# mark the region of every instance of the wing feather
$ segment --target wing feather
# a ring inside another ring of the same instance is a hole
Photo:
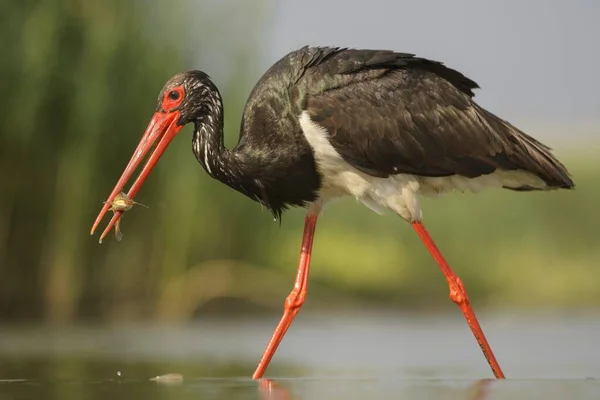
[[[535,174],[552,187],[574,187],[565,167],[551,154],[550,149],[498,117],[487,111],[474,102],[472,90],[478,85],[458,72],[433,61],[415,57],[411,54],[372,50],[328,49],[327,54],[321,57],[313,56],[310,66],[303,76],[303,84],[307,95],[304,106],[313,120],[328,130],[330,143],[346,161],[365,173],[380,177],[403,173],[432,177],[458,175],[473,177],[491,173],[500,168],[506,170],[524,170]]]

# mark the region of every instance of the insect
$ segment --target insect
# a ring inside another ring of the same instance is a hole
[[[103,201],[103,204],[108,204],[111,206],[110,209],[115,214],[118,210],[123,212],[128,211],[135,205],[139,205],[144,207],[149,209],[149,207],[143,204],[136,202],[128,197],[126,193],[121,192],[115,196],[112,202]],[[115,225],[115,239],[118,241],[122,241],[123,235],[120,229],[120,223],[121,219],[118,219]],[[100,244],[102,241],[100,239]]]

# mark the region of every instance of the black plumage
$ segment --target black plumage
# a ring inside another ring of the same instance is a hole
[[[402,173],[433,177],[459,175],[471,178],[491,173],[498,169],[528,171],[543,179],[549,187],[571,188],[573,184],[564,166],[550,153],[550,149],[518,129],[477,105],[473,100],[473,90],[479,86],[461,74],[438,63],[408,54],[385,51],[364,51],[342,50],[317,67],[320,81],[331,82],[330,86],[308,96],[307,105],[311,118],[329,131],[331,143],[347,162],[366,174],[381,177]]]
[[[473,98],[477,83],[439,62],[417,57],[411,54],[379,50],[360,50],[319,47],[304,47],[285,56],[267,70],[254,87],[246,103],[240,129],[239,143],[229,152],[223,145],[222,131],[223,113],[220,94],[208,76],[198,71],[184,73],[169,81],[162,93],[181,83],[185,84],[188,101],[182,104],[182,124],[193,121],[196,126],[194,137],[194,151],[199,161],[211,175],[266,206],[278,217],[289,206],[305,206],[317,198],[322,178],[318,173],[312,150],[302,133],[298,120],[301,113],[307,110],[312,120],[328,130],[330,142],[345,161],[366,174],[377,177],[404,174],[431,177],[458,175],[470,178],[492,173],[497,169],[527,171],[541,178],[547,185],[544,189],[574,187],[566,169],[551,153],[549,148],[476,104]],[[517,190],[532,190],[541,188],[524,186],[510,188]]]

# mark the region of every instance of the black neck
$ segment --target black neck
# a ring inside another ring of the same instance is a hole
[[[304,206],[309,202],[316,200],[320,183],[320,179],[310,147],[297,138],[299,133],[293,121],[277,125],[267,122],[275,112],[269,105],[254,105],[254,109],[245,117],[238,145],[231,151],[224,146],[224,113],[220,94],[216,87],[204,93],[194,124],[193,149],[196,158],[209,175],[248,197],[266,206],[278,220],[287,206]]]
[[[230,171],[232,166],[231,162],[233,158],[231,152],[224,146],[224,135],[223,131],[224,123],[223,109],[221,96],[217,90],[213,90],[208,93],[204,99],[205,103],[203,112],[199,118],[194,122],[193,147],[193,151],[198,161],[210,176],[216,179],[222,180],[230,175],[235,175],[235,171]]]
[[[247,175],[253,171],[252,164],[253,159],[246,154],[227,149],[224,144],[224,114],[221,97],[218,90],[212,90],[205,98],[206,103],[205,112],[194,122],[193,151],[200,164],[211,177],[218,180],[252,199],[268,206],[263,202],[261,185],[259,180]]]

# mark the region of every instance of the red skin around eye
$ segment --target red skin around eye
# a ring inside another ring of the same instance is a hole
[[[168,112],[179,106],[183,102],[185,94],[184,90],[183,85],[176,87],[169,90],[165,93],[162,103],[162,109]],[[172,91],[179,92],[179,97],[175,100],[171,99],[170,94]]]

